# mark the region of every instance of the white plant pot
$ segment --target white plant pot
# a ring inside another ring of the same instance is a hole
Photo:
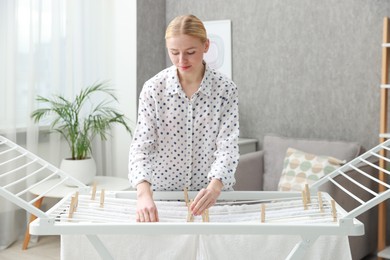
[[[75,160],[69,159],[67,158],[62,160],[60,167],[61,170],[83,183],[87,185],[91,184],[93,180],[96,175],[96,165],[95,160],[91,157],[83,160]],[[71,182],[72,181],[66,181],[65,184],[69,186],[73,186]]]

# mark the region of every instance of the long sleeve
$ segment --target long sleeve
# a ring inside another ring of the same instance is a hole
[[[224,101],[220,117],[220,124],[219,131],[216,142],[217,147],[214,153],[215,160],[212,165],[208,177],[209,179],[216,178],[222,181],[225,190],[231,190],[233,185],[235,184],[235,180],[234,176],[239,158],[238,144],[239,130],[238,94],[237,87],[232,83],[233,88],[229,89],[230,92],[228,98]]]
[[[133,140],[130,147],[129,160],[129,178],[131,185],[135,188],[138,183],[145,180],[151,183],[153,174],[153,163],[152,163],[155,151],[155,146],[157,138],[156,131],[156,121],[155,104],[152,96],[148,93],[150,88],[146,84],[140,94],[139,103],[139,108],[137,124],[134,134]]]

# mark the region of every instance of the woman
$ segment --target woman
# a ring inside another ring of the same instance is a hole
[[[238,111],[238,95],[237,88],[232,81],[220,73],[208,67],[203,58],[210,45],[203,23],[196,17],[191,14],[177,17],[171,21],[167,28],[165,37],[167,50],[173,65],[159,73],[144,84],[139,100],[138,122],[130,149],[129,166],[129,177],[131,184],[137,189],[137,222],[154,222],[159,220],[156,206],[153,200],[152,190],[159,190],[170,191],[187,189],[199,191],[190,207],[193,214],[198,215],[202,214],[204,210],[214,205],[222,190],[231,190],[235,182],[234,175],[239,156],[237,143],[239,134]]]

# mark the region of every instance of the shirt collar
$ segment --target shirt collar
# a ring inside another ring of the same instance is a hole
[[[172,66],[168,68],[167,76],[167,80],[166,95],[173,95],[179,92],[180,88],[181,88],[179,80],[177,74],[177,70],[175,66],[173,64]]]
[[[203,93],[208,96],[212,95],[211,94],[211,90],[212,82],[213,77],[214,77],[212,69],[205,63],[205,72],[198,91]]]
[[[173,64],[172,66],[168,68],[168,72],[167,74],[168,78],[167,82],[166,95],[172,95],[177,94],[180,90],[181,92],[181,87],[179,79],[177,73],[177,69]],[[213,76],[213,73],[211,68],[205,63],[205,72],[198,91],[203,93],[206,95],[211,95],[211,84]]]

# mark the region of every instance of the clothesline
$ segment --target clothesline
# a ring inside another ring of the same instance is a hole
[[[209,209],[210,222],[260,222],[262,210],[265,210],[266,222],[308,223],[329,222],[333,222],[332,204],[325,200],[321,208],[318,199],[312,199],[311,203],[307,203],[308,209],[305,210],[302,200],[296,199],[287,199],[286,201],[278,200],[266,203],[265,209],[261,207],[262,203],[253,204],[254,201],[245,201],[245,203],[238,201],[233,201],[240,205],[231,204],[227,201],[219,203]],[[128,223],[135,222],[136,204],[136,199],[112,198],[108,197],[104,199],[104,206],[98,199],[94,199],[89,195],[79,195],[77,199],[77,205],[72,213],[70,218],[71,202],[71,197],[60,207],[50,214],[58,221],[82,222],[107,223]],[[156,205],[158,209],[160,222],[186,222],[188,214],[188,209],[185,201],[156,201]],[[202,220],[200,216],[195,216],[194,222],[201,222]]]

